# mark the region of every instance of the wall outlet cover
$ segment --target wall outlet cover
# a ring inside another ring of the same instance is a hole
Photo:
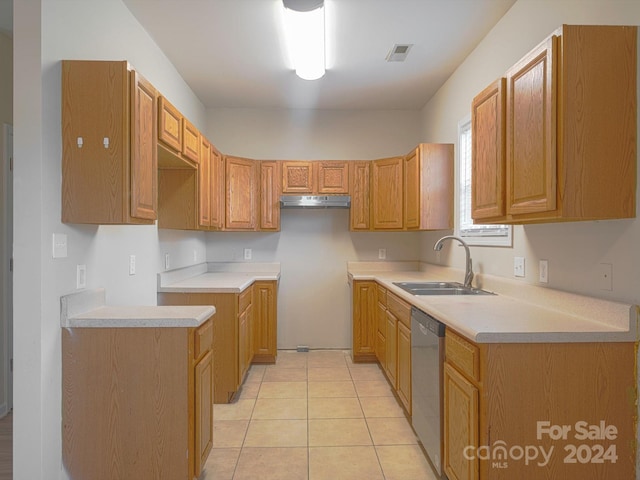
[[[514,257],[514,276],[517,277],[525,277],[525,258],[523,257]]]
[[[548,260],[539,260],[539,282],[542,283],[548,283],[548,274],[549,276],[548,267]]]

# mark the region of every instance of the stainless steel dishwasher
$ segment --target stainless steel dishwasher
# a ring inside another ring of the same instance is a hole
[[[443,432],[441,415],[443,402],[442,393],[445,325],[415,307],[412,307],[411,318],[412,392],[412,424],[433,466],[440,477],[442,477],[441,459],[443,439]]]

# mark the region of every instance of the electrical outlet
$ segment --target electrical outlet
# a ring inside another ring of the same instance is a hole
[[[248,248],[245,248],[244,251],[244,260],[251,260],[252,258],[252,249]]]
[[[612,264],[608,263],[600,263],[598,269],[598,282],[600,290],[605,290],[612,291],[613,289],[612,274],[613,276],[613,268]]]
[[[378,259],[382,259],[382,260],[386,259],[386,249],[384,248],[379,248],[378,255]]]
[[[52,254],[53,258],[64,258],[68,256],[67,251],[67,234],[58,234],[54,233],[52,239]]]
[[[523,257],[514,257],[514,276],[517,277],[525,277],[525,258]]]
[[[539,282],[542,283],[548,283],[548,274],[549,276],[548,267],[548,260],[539,260]]]
[[[170,255],[169,253],[165,253],[165,270],[169,270],[170,266]]]
[[[135,275],[136,273],[136,259],[135,255],[129,255],[129,275]]]
[[[86,265],[82,264],[84,265],[77,265],[77,275],[76,288],[78,289],[85,288],[86,286]]]

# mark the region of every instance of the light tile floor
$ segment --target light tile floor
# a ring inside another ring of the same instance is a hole
[[[320,350],[306,353],[280,351],[275,365],[251,367],[242,390],[234,404],[214,405],[214,445],[200,480],[432,480],[436,479],[380,368],[373,364],[353,364],[348,351]]]

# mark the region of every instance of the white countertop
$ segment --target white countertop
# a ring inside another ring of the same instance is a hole
[[[638,306],[588,297],[486,275],[478,275],[474,280],[474,286],[497,293],[497,295],[439,296],[415,296],[396,286],[393,282],[418,281],[462,281],[465,273],[461,270],[429,264],[419,264],[411,262],[348,262],[349,280],[375,280],[398,296],[475,342],[480,343],[586,342],[634,342],[638,340]]]
[[[215,307],[211,306],[105,306],[105,290],[100,288],[92,290],[87,290],[61,297],[61,327],[66,328],[147,328],[152,327],[175,328],[196,328],[216,313]]]
[[[264,280],[271,281],[278,281],[280,277],[280,263],[272,263],[236,262],[238,263],[205,263],[184,268],[165,272],[158,274],[158,292],[163,293],[169,292],[184,293],[240,293],[256,281]]]

